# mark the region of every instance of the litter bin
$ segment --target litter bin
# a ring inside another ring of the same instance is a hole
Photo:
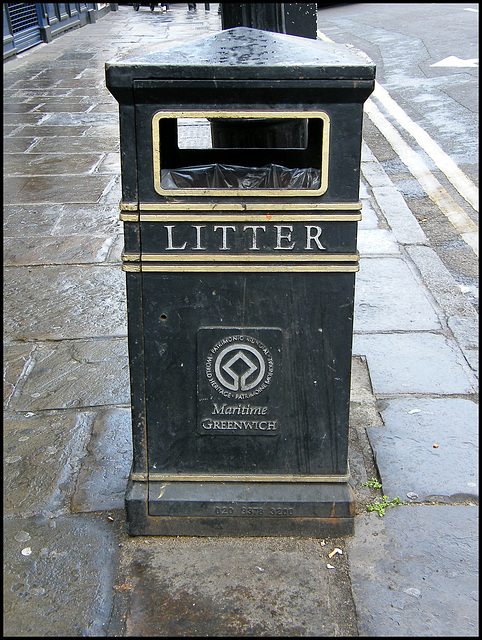
[[[124,222],[123,268],[126,274],[133,444],[133,463],[126,492],[126,522],[130,535],[293,535],[319,537],[345,535],[353,531],[355,501],[348,463],[348,432],[354,287],[358,261],[356,246],[357,222],[360,218],[359,183],[363,103],[374,87],[375,65],[350,49],[318,41],[238,27],[147,56],[106,65],[107,86],[119,103],[122,183],[121,218]]]

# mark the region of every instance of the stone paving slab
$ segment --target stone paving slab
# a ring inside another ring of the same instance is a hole
[[[41,121],[43,117],[41,113],[24,113],[20,116],[18,113],[12,114],[4,113],[3,118],[3,122],[4,126],[14,126],[15,128],[21,125],[29,124],[30,125],[38,125]]]
[[[4,253],[4,265],[37,265],[44,264],[48,265],[69,264],[74,264],[104,262],[115,238],[94,238],[90,236],[63,237],[59,235],[39,238],[21,237],[10,239]]]
[[[352,368],[350,398],[349,431],[349,440],[348,457],[351,475],[355,485],[356,505],[356,513],[365,513],[366,504],[372,500],[372,490],[363,484],[378,474],[374,463],[373,454],[366,433],[366,426],[379,427],[383,425],[380,414],[377,408],[377,402],[372,390],[366,358],[354,357],[352,361]]]
[[[390,254],[395,255],[400,253],[399,247],[392,233],[386,229],[360,229],[357,238],[357,248],[361,256],[383,254]]]
[[[85,446],[89,440],[94,413],[90,411],[85,412],[67,411],[31,411],[24,413],[7,412],[4,416],[4,514],[9,515],[20,515],[24,517],[35,514],[68,509],[71,495],[80,463],[80,459],[85,455]]]
[[[119,129],[119,123],[117,111],[113,109],[111,113],[106,113],[100,118],[96,113],[85,113],[79,114],[66,111],[62,113],[56,113],[49,116],[41,127],[37,129],[37,135],[42,135],[45,127],[49,130],[57,131],[57,135],[62,133],[63,129],[73,126],[84,125],[89,127],[84,134],[88,135],[92,128],[106,127],[105,132],[114,135]]]
[[[6,267],[4,271],[4,338],[17,340],[91,338],[111,336],[123,336],[127,335],[126,318],[125,276],[118,265],[108,265],[96,266],[86,265],[68,266]]]
[[[67,126],[60,128],[55,126],[39,125],[41,126],[27,125],[21,126],[16,133],[12,134],[13,136],[26,137],[52,137],[57,138],[60,134],[65,137],[76,136],[82,136],[86,131],[90,123],[78,124]]]
[[[368,149],[366,143],[363,147],[363,157],[362,172],[363,176],[372,188],[379,187],[389,187],[393,186],[390,179],[371,152],[367,155],[366,153]]]
[[[26,103],[11,103],[4,101],[3,110],[4,115],[9,114],[25,114],[31,112],[37,106],[32,104]],[[15,120],[15,123],[19,121]]]
[[[13,393],[18,382],[30,359],[31,354],[35,347],[32,343],[15,343],[13,344],[3,345],[3,398],[4,408],[6,407]]]
[[[390,186],[373,186],[373,193],[379,206],[383,212],[387,220],[399,243],[404,244],[426,244],[428,241],[417,220],[408,207],[402,195],[390,181]]]
[[[83,113],[89,109],[89,104],[84,101],[80,97],[76,99],[71,98],[64,100],[49,100],[48,103],[44,102],[35,106],[35,113],[43,113],[41,114],[56,112]]]
[[[358,225],[358,230],[374,230],[378,229],[378,218],[369,200],[368,194],[367,193],[364,200],[360,192],[361,203],[362,201],[362,207],[361,212],[362,218]]]
[[[35,138],[31,137],[29,138],[25,137],[19,138],[15,138],[5,137],[3,140],[4,153],[22,153],[31,147],[34,142],[35,142]],[[3,132],[4,136],[8,136],[8,134],[15,130],[17,127],[12,125],[8,128],[4,128]]]
[[[448,325],[452,331],[467,361],[476,375],[478,375],[479,365],[479,317],[460,317],[454,316],[448,319]]]
[[[132,462],[132,431],[131,412],[130,408],[115,408],[97,410],[93,418],[91,438],[86,449],[86,454],[82,461],[74,492],[71,499],[71,507],[73,512],[107,511],[124,508],[124,498],[128,477]]]
[[[107,262],[116,264],[117,268],[121,262],[121,258],[124,247],[124,238],[123,234],[116,235],[116,237],[109,251],[107,258],[106,257]]]
[[[429,247],[419,246],[407,247],[408,253],[415,263],[430,290],[447,317],[456,316],[463,316],[467,317],[478,318],[477,312],[464,294],[435,251]]]
[[[105,190],[102,196],[99,200],[99,204],[104,204],[115,205],[117,206],[120,201],[121,197],[121,179],[119,175],[114,175],[116,176],[112,176],[108,186]]]
[[[105,102],[101,101],[95,101],[95,98],[89,99],[87,96],[82,99],[85,101],[89,100],[89,104],[91,104],[90,112],[93,113],[103,114],[104,113],[118,113],[118,104],[114,101]]]
[[[418,501],[446,498],[453,501],[464,500],[468,496],[478,496],[478,406],[470,400],[453,398],[441,398],[431,399],[411,398],[407,399],[390,399],[379,402],[379,407],[385,405],[381,412],[385,426],[380,428],[367,427],[368,436],[383,485],[383,492],[391,498],[397,496],[406,501],[408,493],[416,493]]]
[[[38,345],[31,357],[30,370],[20,387],[15,390],[9,402],[9,409],[16,411],[30,411],[126,404],[130,403],[127,339],[115,339],[82,340],[49,342]]]
[[[92,171],[102,158],[101,154],[95,154],[81,153],[75,154],[55,153],[44,155],[33,153],[25,154],[5,154],[4,171],[10,175],[29,175],[33,173],[38,175],[69,174],[75,174],[88,173]]]
[[[378,427],[383,425],[379,412],[376,406],[376,398],[373,393],[371,385],[370,376],[365,357],[352,357],[350,397],[350,427],[354,427],[364,429],[368,426]]]
[[[212,636],[217,637],[248,636],[342,636],[349,637],[357,635],[350,593],[342,578],[346,569],[346,555],[340,555],[328,560],[328,552],[343,542],[335,540],[323,547],[318,540],[299,540],[292,538],[208,539],[192,538],[154,538],[150,537],[124,546],[122,551],[126,567],[123,582],[133,587],[126,591],[126,637],[163,636]]]
[[[4,522],[4,635],[34,637],[55,636],[60,637],[105,636],[113,601],[116,569],[118,561],[118,542],[115,531],[115,524],[107,520],[105,515],[82,514],[73,516],[61,516],[54,519],[41,517],[11,519]]]
[[[70,153],[111,152],[119,149],[119,139],[118,135],[114,138],[106,139],[92,136],[86,137],[81,137],[63,136],[59,135],[53,138],[42,138],[35,143],[35,153],[53,153],[68,149]],[[96,203],[95,198],[93,201],[92,196],[88,202]],[[8,142],[9,144],[13,141],[9,138]],[[81,203],[87,201],[80,199]],[[28,139],[33,143],[33,138]]]
[[[360,263],[360,269],[356,278],[354,326],[354,331],[412,331],[438,329],[440,325],[436,314],[424,291],[413,275],[403,258],[383,258],[361,258]]]
[[[10,177],[5,186],[5,196],[10,202],[27,203],[57,202],[62,203],[95,203],[99,201],[110,181],[110,176],[88,176],[84,175],[74,176],[70,175],[54,180],[49,176],[36,176],[29,178],[18,178]],[[58,136],[55,140],[57,147],[56,151],[62,148],[62,142]],[[67,138],[64,143],[66,148],[70,145]]]
[[[417,637],[478,636],[478,508],[469,506],[410,505],[390,508],[382,518],[375,513],[357,517],[355,537],[347,539],[353,594],[356,606],[359,635],[363,637]]]
[[[114,153],[107,153],[99,164],[97,169],[98,173],[113,173],[119,175],[121,170],[120,163],[120,156],[118,152]]]
[[[119,218],[119,207],[117,202],[115,205],[110,204],[66,205],[59,206],[57,210],[59,214],[54,227],[52,228],[51,235],[67,236],[82,235],[95,237],[100,236],[105,238],[109,238],[118,233],[122,233],[122,223]]]
[[[375,394],[470,394],[477,391],[477,379],[470,373],[464,358],[456,343],[448,340],[446,336],[428,333],[358,334],[354,334],[353,347],[353,355],[366,355]]]
[[[40,204],[35,206],[29,205],[4,205],[3,210],[3,226],[4,238],[9,238],[19,236],[42,236],[50,233],[62,209],[61,205],[54,205]],[[8,247],[8,243],[6,241],[3,246]]]

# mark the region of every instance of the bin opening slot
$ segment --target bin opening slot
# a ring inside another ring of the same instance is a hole
[[[308,136],[308,118],[287,119],[265,118],[186,118],[177,118],[177,140],[179,149],[242,148],[256,149],[261,148],[283,148],[306,149]]]
[[[260,167],[249,167],[233,165],[213,164],[161,170],[161,184],[163,189],[192,189],[197,188],[220,189],[315,189],[320,188],[320,170],[313,168],[299,168],[291,169],[283,166],[271,164]]]
[[[329,119],[326,113],[274,112],[267,117],[254,116],[248,113],[235,114],[231,112],[195,113],[157,112],[153,118],[154,179],[158,193],[180,190],[196,193],[202,190],[262,191],[275,189],[299,191],[308,190],[319,193],[326,189],[329,137]]]

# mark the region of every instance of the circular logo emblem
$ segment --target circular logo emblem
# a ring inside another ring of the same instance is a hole
[[[226,397],[241,399],[254,396],[262,392],[270,383],[273,373],[273,361],[270,351],[262,342],[250,336],[238,335],[223,338],[210,350],[206,362],[206,374],[211,385],[220,393]]]

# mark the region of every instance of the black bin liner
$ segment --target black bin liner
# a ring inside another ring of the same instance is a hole
[[[163,189],[194,189],[198,188],[211,189],[294,189],[316,189],[320,188],[321,170],[312,168],[288,168],[274,164],[269,164],[262,167],[248,167],[233,165],[216,164],[212,164],[178,168],[174,169],[162,169],[161,174],[161,185]]]

